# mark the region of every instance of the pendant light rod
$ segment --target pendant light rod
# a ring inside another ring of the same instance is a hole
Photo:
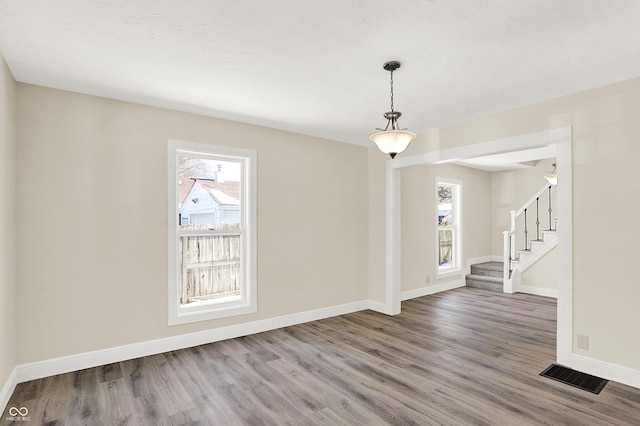
[[[388,61],[390,62],[386,62],[383,66],[383,70],[384,69],[390,72],[390,102],[391,112],[394,112],[394,102],[393,79],[393,72],[401,67],[401,63],[397,61]]]

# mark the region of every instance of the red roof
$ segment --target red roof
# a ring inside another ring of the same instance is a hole
[[[211,179],[185,178],[178,178],[178,195],[180,204],[182,204],[190,191],[193,185],[197,182],[214,197],[214,195],[211,190],[216,190],[220,191],[229,197],[239,200],[240,198],[240,182],[236,181],[217,182]],[[225,204],[219,202],[221,200],[215,200],[221,204]]]
[[[239,201],[240,197],[240,182],[236,181],[217,182],[213,180],[205,179],[196,179],[197,182],[205,189],[215,198],[215,193],[212,192],[212,190],[217,190],[230,197],[234,199]],[[221,200],[215,199],[220,204],[228,204]]]
[[[185,199],[192,187],[195,182],[195,179],[189,178],[178,178],[178,195],[179,205],[182,205]]]

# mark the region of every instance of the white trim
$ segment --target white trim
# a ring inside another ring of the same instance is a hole
[[[545,288],[544,287],[528,286],[520,284],[518,287],[517,292],[547,297],[554,298],[558,299],[558,293],[557,289]]]
[[[18,365],[3,390],[10,388],[12,393],[15,384],[27,381],[117,362],[200,345],[262,332],[303,323],[351,313],[367,309],[370,301],[365,300],[293,314],[287,315],[204,331],[180,335],[83,353]]]
[[[17,366],[11,372],[4,385],[0,391],[0,408],[3,410],[0,413],[0,415],[4,413],[4,410],[7,405],[10,398],[13,393],[18,382],[17,379],[18,374],[17,373]]]
[[[387,310],[387,304],[377,301],[370,299],[368,301],[368,309],[387,315],[395,315]]]
[[[466,286],[465,278],[460,280],[452,281],[440,284],[433,285],[411,290],[401,292],[401,300],[403,301],[415,298],[434,294]]]
[[[559,142],[566,142],[571,136],[571,126],[566,126],[559,128],[546,130],[489,141],[477,143],[439,151],[434,151],[407,157],[397,157],[393,160],[387,160],[387,170],[392,169],[399,169],[418,165],[446,163],[459,160],[494,154],[517,151],[544,146]]]
[[[558,362],[575,370],[584,372],[593,375],[640,389],[640,370],[630,368],[594,359],[581,355],[575,354],[571,354],[569,363],[565,363],[560,361]]]
[[[556,196],[558,228],[557,235],[558,240],[557,251],[558,270],[557,285],[558,292],[557,299],[557,358],[559,362],[570,367],[575,368],[568,360],[573,351],[573,274],[572,199],[572,130],[570,126],[566,130],[569,143],[557,143],[556,152],[557,173],[559,182]],[[592,374],[589,370],[584,372]]]
[[[167,146],[168,194],[168,326],[257,312],[257,246],[256,241],[257,229],[257,151],[238,148],[175,140],[168,140]],[[241,233],[241,296],[230,300],[224,299],[185,306],[180,304],[180,293],[178,271],[179,252],[178,243],[179,236],[177,218],[178,197],[179,193],[176,182],[179,153],[190,153],[205,158],[222,161],[233,161],[239,163],[241,167],[240,213]]]

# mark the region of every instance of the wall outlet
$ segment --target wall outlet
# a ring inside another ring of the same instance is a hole
[[[581,335],[577,334],[577,348],[585,350],[589,350],[589,336]]]
[[[430,280],[430,276],[427,275],[426,278],[426,284],[429,284]]]

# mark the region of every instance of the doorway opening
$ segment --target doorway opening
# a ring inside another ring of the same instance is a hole
[[[573,285],[572,272],[572,219],[571,146],[571,127],[559,128],[444,150],[395,159],[387,163],[386,184],[386,276],[385,280],[386,294],[385,313],[392,315],[399,314],[401,310],[401,260],[402,256],[400,240],[401,230],[401,169],[419,165],[430,165],[536,148],[555,147],[558,179],[563,184],[558,186],[558,221],[561,225],[558,234],[558,307],[557,358],[559,363],[569,359],[572,352],[573,318],[572,289]]]

